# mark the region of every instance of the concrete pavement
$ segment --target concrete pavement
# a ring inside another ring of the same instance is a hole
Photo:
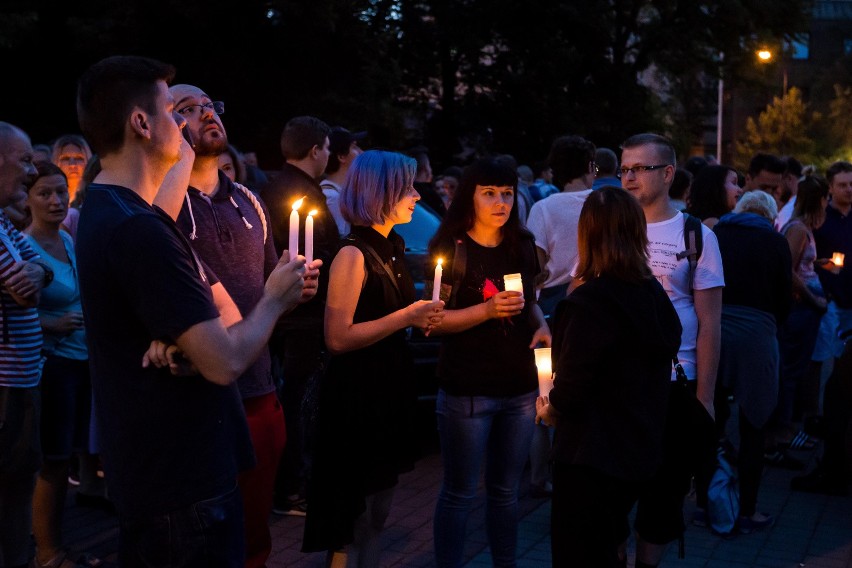
[[[661,566],[676,568],[772,568],[852,568],[852,497],[834,497],[793,492],[789,488],[789,480],[800,473],[767,466],[761,488],[759,510],[776,516],[777,520],[774,526],[766,530],[727,539],[715,536],[707,529],[690,526],[686,536],[686,559],[676,559],[676,546],[671,546]],[[382,567],[419,567],[434,566],[432,546],[432,518],[441,480],[440,455],[432,447],[413,472],[402,476],[383,541]],[[88,551],[106,560],[108,566],[115,566],[118,541],[116,518],[101,512],[75,506],[71,494],[64,524],[66,539],[72,549]],[[535,568],[549,566],[549,501],[529,497],[526,479],[522,487],[521,511],[522,517],[519,538],[519,567]],[[305,554],[299,552],[304,518],[272,516],[273,551],[268,564],[270,568],[287,567],[320,568],[325,565],[322,553]],[[481,494],[470,520],[465,554],[470,567],[491,566],[484,527],[484,501]],[[815,451],[796,453],[797,458],[812,459]],[[687,502],[686,513],[689,519],[695,502]]]

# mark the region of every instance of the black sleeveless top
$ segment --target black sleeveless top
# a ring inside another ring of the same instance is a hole
[[[395,486],[400,473],[412,470],[418,454],[416,430],[416,389],[413,360],[406,341],[406,330],[399,330],[369,346],[332,357],[321,384],[317,432],[308,500],[309,504],[302,550],[306,552],[338,549],[352,542],[355,519],[365,510],[365,496]],[[357,247],[364,254],[366,275],[353,319],[354,323],[377,320],[414,302],[414,285],[404,262],[404,241],[392,231],[387,239],[371,228],[356,226],[340,245]],[[352,286],[361,286],[362,282],[348,282]]]

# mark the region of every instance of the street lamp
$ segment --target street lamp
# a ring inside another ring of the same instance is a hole
[[[765,63],[769,63],[772,59],[773,55],[772,51],[766,49],[762,49],[757,52],[757,56],[761,62]],[[788,83],[787,70],[786,66],[782,60],[783,89],[782,96],[786,96]]]
[[[720,52],[719,56],[720,74],[718,85],[717,116],[717,128],[716,151],[717,160],[722,161],[722,134],[723,130],[722,126],[723,112],[724,83],[722,65],[724,61],[724,53]],[[769,63],[773,57],[773,52],[767,49],[762,49],[756,52],[757,58],[763,63]],[[783,95],[786,95],[787,89],[787,74],[786,65],[783,68]]]

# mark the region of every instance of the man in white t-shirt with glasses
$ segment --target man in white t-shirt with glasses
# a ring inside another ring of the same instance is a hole
[[[677,384],[674,368],[672,374],[672,395],[668,418],[663,464],[639,499],[636,522],[637,538],[636,568],[657,566],[669,542],[681,538],[684,530],[682,506],[696,462],[714,453],[712,424],[714,395],[720,349],[723,270],[716,236],[706,227],[701,225],[702,250],[693,271],[686,255],[685,233],[686,217],[670,203],[668,193],[676,168],[676,153],[670,140],[660,135],[647,133],[630,137],[623,143],[620,174],[623,187],[637,199],[646,216],[651,269],[666,291],[680,318],[683,330],[678,359],[690,381],[687,390]],[[690,389],[706,411],[706,417],[695,403],[683,395]]]

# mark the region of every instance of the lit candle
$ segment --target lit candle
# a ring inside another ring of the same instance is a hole
[[[298,210],[301,206],[304,200],[304,197],[293,203],[289,223],[289,249],[290,259],[294,259],[298,254],[299,216]]]
[[[318,210],[311,210],[308,214],[305,223],[305,251],[306,263],[309,264],[312,262],[313,258],[313,216],[317,214]]]
[[[538,372],[539,394],[543,397],[548,396],[553,386],[551,354],[551,348],[535,348],[535,360]]]
[[[440,298],[440,292],[443,269],[442,268],[442,263],[443,261],[440,257],[437,261],[434,277],[433,285],[432,298],[432,302],[437,302]]]
[[[843,268],[845,257],[844,253],[834,252],[831,260],[834,265],[839,268]]]
[[[521,274],[515,273],[511,274],[504,275],[504,285],[505,291],[515,291],[519,292],[523,295],[523,283]]]

